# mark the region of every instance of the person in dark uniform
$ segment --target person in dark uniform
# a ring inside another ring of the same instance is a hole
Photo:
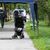
[[[12,38],[16,38],[18,34],[19,35],[20,35],[21,40],[23,37],[24,39],[24,37],[23,33],[20,32],[23,32],[24,24],[23,20],[24,21],[23,17],[20,16],[19,18],[19,14],[18,11],[16,11],[15,10],[14,15],[15,27],[15,33],[12,37]],[[18,33],[17,28],[21,28],[23,29],[19,32]],[[22,35],[21,36],[21,34],[22,34]]]
[[[5,11],[4,10],[0,10],[0,18],[2,29],[4,26],[4,21],[6,16],[5,15]]]

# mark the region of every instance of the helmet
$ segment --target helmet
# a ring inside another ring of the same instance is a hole
[[[17,16],[18,15],[18,11],[14,11],[14,15]]]

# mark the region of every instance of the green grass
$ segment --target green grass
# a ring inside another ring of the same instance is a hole
[[[32,23],[28,22],[26,24],[26,30],[28,33],[28,34],[32,40],[35,46],[38,50],[50,50],[50,27],[45,26],[45,23],[41,21],[39,24],[40,25],[39,28],[39,33],[36,32],[31,29],[30,24]],[[39,34],[38,35],[38,36],[35,35]]]

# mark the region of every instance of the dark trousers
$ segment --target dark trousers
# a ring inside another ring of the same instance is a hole
[[[16,18],[14,18],[15,24],[15,32],[17,32],[16,28],[22,28],[22,31],[20,32],[22,32],[24,28],[24,24],[22,20],[22,23],[17,22],[18,19]]]
[[[6,18],[1,18],[1,25],[3,28],[4,24],[4,19]]]

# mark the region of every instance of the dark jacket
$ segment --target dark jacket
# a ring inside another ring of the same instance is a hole
[[[23,27],[24,26],[24,22],[22,17],[19,18],[18,16],[16,19],[15,17],[15,26],[18,27]]]

